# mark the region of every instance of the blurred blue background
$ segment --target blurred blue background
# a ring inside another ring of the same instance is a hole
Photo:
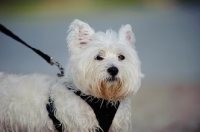
[[[29,44],[34,47],[39,49],[45,53],[52,56],[55,60],[59,61],[62,65],[66,65],[69,58],[66,41],[67,32],[69,24],[75,19],[79,19],[86,22],[97,31],[104,31],[111,28],[117,32],[123,24],[131,24],[137,40],[135,45],[142,63],[142,71],[145,75],[141,88],[133,98],[132,106],[133,110],[132,123],[134,132],[200,132],[200,126],[200,58],[200,0],[112,0],[108,1],[104,0],[57,0],[31,0],[27,1],[21,0],[0,0],[0,23],[8,28]],[[29,49],[1,33],[0,34],[0,71],[5,73],[18,74],[43,73],[55,76],[58,71],[57,67],[52,67],[37,55]]]

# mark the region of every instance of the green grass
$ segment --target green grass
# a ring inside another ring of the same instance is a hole
[[[6,0],[0,0],[0,14],[3,13],[15,14],[28,13],[34,13],[46,11],[48,12],[49,10],[54,11],[61,11],[66,10],[64,11],[77,10],[92,10],[97,9],[95,10],[101,9],[117,7],[123,6],[127,6],[136,4],[140,3],[139,0],[96,0],[70,0],[66,1],[62,0],[58,1],[54,0],[49,1],[45,0],[26,0],[28,1],[22,0],[10,0],[4,1]]]

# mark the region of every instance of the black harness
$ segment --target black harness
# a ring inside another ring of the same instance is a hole
[[[74,91],[74,93],[85,101],[86,101],[89,106],[90,104],[90,106],[93,110],[99,123],[99,127],[100,125],[101,129],[99,129],[95,132],[108,132],[109,129],[111,125],[118,108],[120,104],[120,102],[118,101],[114,103],[114,104],[107,101],[99,98],[91,97],[90,95],[86,95],[84,94],[80,91]],[[61,122],[55,117],[56,108],[55,108],[54,104],[54,100],[51,99],[51,97],[49,97],[49,102],[46,106],[48,113],[49,111],[49,116],[52,120],[55,127],[59,132],[62,132],[63,130]],[[67,89],[71,90],[70,88]]]
[[[86,101],[88,105],[92,108],[95,114],[101,128],[102,129],[98,129],[97,132],[108,132],[109,129],[111,125],[120,103],[119,101],[115,102],[115,104],[111,103],[110,103],[106,100],[101,99],[90,96],[84,94],[80,91],[74,91],[74,93],[85,101]],[[39,50],[32,47],[25,42],[9,30],[1,24],[0,25],[0,31],[5,34],[9,36],[15,40],[19,42],[32,50],[44,59],[50,64],[52,65],[56,65],[59,69],[61,73],[56,74],[60,77],[63,76],[64,76],[64,68],[57,62],[53,60],[53,58],[44,53]],[[56,109],[54,104],[54,100],[49,97],[49,102],[46,106],[49,116],[52,120],[55,127],[59,132],[62,132],[64,128],[63,128],[61,123],[55,116]],[[70,90],[73,90],[69,88],[67,88]]]

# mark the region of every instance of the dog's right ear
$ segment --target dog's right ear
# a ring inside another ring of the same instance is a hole
[[[75,20],[71,23],[71,24],[69,28],[67,39],[69,51],[71,54],[75,54],[80,52],[85,45],[89,43],[92,39],[91,37],[94,33],[94,31],[88,24],[81,21],[77,19]]]
[[[127,24],[127,25],[121,27],[119,31],[119,39],[121,40],[125,40],[131,44],[134,45],[136,41],[134,34],[132,30],[132,29],[131,25]]]

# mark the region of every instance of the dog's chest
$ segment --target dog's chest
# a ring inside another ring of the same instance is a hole
[[[80,129],[85,130],[89,130],[91,131],[97,127],[98,127],[98,122],[94,113],[93,109],[82,99],[78,96],[73,93],[72,91],[66,90],[66,87],[65,90],[57,90],[57,92],[60,91],[59,94],[53,94],[52,97],[54,100],[56,110],[56,114],[55,116],[63,123],[63,127],[67,129],[69,131],[73,131],[75,130],[80,131]]]

